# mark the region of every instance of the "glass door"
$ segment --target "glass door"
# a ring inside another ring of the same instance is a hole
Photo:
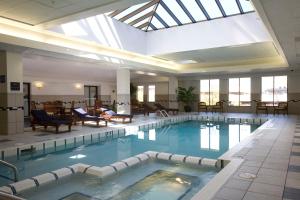
[[[30,115],[30,83],[23,83],[23,93],[24,109],[24,117],[29,117]]]
[[[98,86],[84,86],[84,93],[85,99],[87,102],[88,106],[94,106],[95,100],[98,99]]]

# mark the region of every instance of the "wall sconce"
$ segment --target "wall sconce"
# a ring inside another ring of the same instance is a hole
[[[44,83],[42,82],[35,82],[35,87],[39,89],[43,88],[44,87]]]
[[[82,87],[83,86],[79,83],[76,83],[75,86],[76,89],[81,89]]]

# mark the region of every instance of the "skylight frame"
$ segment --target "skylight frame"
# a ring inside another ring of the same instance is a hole
[[[143,31],[152,31],[178,26],[206,21],[238,15],[246,14],[251,12],[255,12],[253,5],[245,0],[232,0],[230,4],[236,3],[236,7],[234,7],[234,11],[230,11],[230,6],[227,6],[224,4],[226,0],[189,0],[193,2],[194,6],[192,7],[184,0],[152,0],[124,9],[118,10],[111,12],[107,13],[106,15]],[[196,9],[197,8],[193,9],[196,5],[199,10],[199,14],[197,14]],[[157,11],[158,6],[162,7],[159,13]],[[148,21],[148,22],[141,24],[142,21]],[[128,12],[129,8],[133,12]],[[150,9],[151,6],[153,9],[151,12]],[[212,8],[212,10],[207,10],[208,8]],[[175,15],[180,12],[180,15]],[[150,12],[145,11],[148,9]],[[143,15],[139,14],[143,12]],[[170,8],[168,4],[171,6]],[[138,24],[139,26],[135,25]]]

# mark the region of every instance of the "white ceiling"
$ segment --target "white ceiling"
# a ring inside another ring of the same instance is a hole
[[[136,3],[136,0],[77,0],[0,0],[0,16],[33,25],[36,25],[49,22],[53,20],[57,20],[63,18],[73,15],[81,16],[81,18],[86,17],[97,14],[99,14],[120,8],[123,8]],[[76,19],[72,18],[71,21]]]
[[[93,59],[85,58],[64,54],[42,51],[38,50],[28,49],[13,47],[9,47],[10,50],[21,52],[23,56],[23,65],[24,73],[23,71],[25,77],[33,77],[43,79],[53,79],[72,80],[94,82],[115,82],[116,78],[116,70],[121,67],[117,64]],[[135,79],[138,77],[144,79],[150,79],[153,77],[157,78],[160,77],[165,77],[171,74],[163,73],[142,67],[134,67],[130,66],[132,67],[128,67],[131,71],[131,79]],[[145,75],[137,74],[141,72],[145,73]],[[153,76],[147,74],[149,73]]]
[[[264,22],[267,19],[269,21],[270,27],[276,36],[282,48],[290,66],[295,67],[300,67],[300,6],[300,0],[291,0],[287,1],[279,0],[252,0],[254,4],[257,8],[261,8],[258,13],[263,16],[262,14],[266,14],[266,19],[262,18]]]
[[[266,42],[262,43],[256,43],[249,45],[234,46],[215,48],[199,50],[188,51],[175,53],[167,54],[156,56],[157,57],[169,60],[179,61],[190,60],[196,61],[198,63],[204,63],[208,64],[218,62],[227,62],[232,61],[232,62],[248,60],[264,58],[274,57],[278,56],[278,52],[272,42]]]

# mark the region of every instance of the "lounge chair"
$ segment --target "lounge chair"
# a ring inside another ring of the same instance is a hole
[[[268,114],[268,110],[267,103],[265,102],[260,102],[260,101],[256,103],[256,113],[257,115],[259,111],[263,111],[267,114]]]
[[[72,120],[64,118],[52,116],[48,115],[46,111],[44,110],[31,110],[32,119],[31,121],[31,125],[34,132],[36,129],[36,125],[44,126],[44,127],[46,130],[48,126],[54,126],[56,129],[56,133],[60,132],[59,131],[59,127],[62,125],[67,125],[68,127],[68,131],[71,132]]]
[[[206,102],[199,102],[198,105],[198,112],[201,112],[201,110],[205,110],[203,111],[208,112],[208,105],[207,107]]]
[[[212,112],[224,112],[224,108],[223,105],[224,105],[223,101],[218,101],[220,102],[216,102],[216,104],[212,106]]]
[[[164,110],[168,112],[168,113],[171,112],[174,114],[178,114],[179,110],[180,109],[172,108],[168,108],[164,106],[159,103],[155,103],[154,105],[159,109],[157,110]]]
[[[91,121],[96,122],[97,126],[99,126],[100,121],[104,121],[105,122],[105,126],[107,126],[107,120],[102,117],[94,116],[90,115],[82,108],[74,108],[73,111],[75,119],[75,123],[77,121],[81,121],[83,126],[84,124],[85,126],[85,122],[87,121]]]
[[[148,115],[148,117],[150,113],[155,113],[159,110],[157,109],[156,109],[148,105],[149,104],[144,103],[142,106],[144,114],[144,115]]]
[[[280,112],[288,114],[288,103],[286,102],[279,102],[277,106],[278,107],[274,107],[274,114],[277,114],[275,113],[279,114]]]
[[[101,116],[106,119],[110,121],[114,120],[115,119],[121,119],[123,124],[124,122],[125,124],[126,120],[127,118],[128,120],[127,122],[131,123],[132,121],[133,115],[123,114],[118,114],[115,112],[109,109],[105,108],[101,108],[102,111]]]

